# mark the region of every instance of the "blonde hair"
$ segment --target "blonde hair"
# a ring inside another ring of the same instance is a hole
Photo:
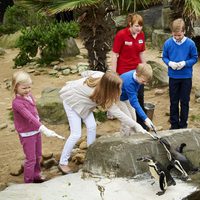
[[[138,65],[136,69],[136,73],[138,77],[143,76],[147,79],[147,83],[148,82],[152,79],[153,75],[153,71],[150,65],[146,63],[142,63],[138,64]]]
[[[185,23],[183,19],[181,18],[179,18],[177,19],[172,22],[171,29],[172,32],[185,32]]]
[[[117,103],[119,100],[121,93],[121,89],[122,81],[118,74],[112,71],[108,71],[100,78],[96,78],[90,77],[86,79],[85,83],[90,87],[95,87],[94,91],[90,97],[90,99],[100,106],[104,109],[108,109],[113,103]]]
[[[23,71],[17,71],[13,74],[12,79],[12,92],[13,94],[17,94],[17,87],[19,84],[23,84],[27,83],[28,84],[32,84],[32,81],[30,76],[27,72]]]
[[[132,13],[134,14],[129,14],[127,19],[128,25],[128,26],[132,26],[134,23],[139,22],[137,23],[141,26],[143,26],[143,19],[141,15],[137,14]]]

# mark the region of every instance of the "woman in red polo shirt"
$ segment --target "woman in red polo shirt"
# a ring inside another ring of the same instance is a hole
[[[139,63],[145,63],[143,53],[145,49],[145,37],[143,31],[142,33],[143,23],[143,17],[138,14],[129,14],[127,19],[128,23],[127,27],[121,30],[116,34],[113,45],[112,62],[112,66],[114,71],[115,71],[120,75],[131,70],[132,70],[136,69]],[[143,109],[144,109],[144,86],[142,86],[138,92],[138,99]],[[145,125],[141,119],[137,116],[137,122],[140,123],[145,129]]]

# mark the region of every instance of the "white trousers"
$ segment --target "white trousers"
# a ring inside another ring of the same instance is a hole
[[[70,106],[65,103],[67,102],[63,102],[64,107],[66,114],[67,115],[70,128],[70,134],[65,144],[61,155],[60,162],[61,165],[68,165],[68,159],[70,158],[73,148],[81,136],[81,132],[82,126],[81,128],[82,123],[81,122],[81,118]],[[94,116],[92,112],[82,121],[85,123],[87,131],[87,144],[88,146],[94,142],[96,138],[96,124]]]
[[[136,115],[135,110],[131,105],[129,101],[129,100],[125,101],[120,101],[118,105],[118,106],[122,112],[123,112],[128,116],[134,120],[136,121]],[[127,136],[131,134],[132,131],[133,133],[133,129],[127,125],[123,123],[121,123],[120,132],[123,135],[127,135]]]

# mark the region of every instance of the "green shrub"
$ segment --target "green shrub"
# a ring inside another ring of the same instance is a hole
[[[9,114],[9,120],[14,121],[14,118],[13,111],[10,111]]]
[[[0,26],[0,32],[4,34],[8,34],[13,33],[28,25],[27,19],[28,13],[29,12],[25,10],[18,6],[15,6],[15,5],[11,7],[9,6],[6,10],[4,17],[3,25]]]
[[[191,120],[191,121],[195,122],[193,121],[200,121],[200,115],[192,115],[190,116]]]
[[[25,29],[22,30],[22,35],[17,43],[17,47],[20,48],[20,52],[14,60],[15,62],[15,67],[20,65],[24,65],[32,60],[36,55],[39,49],[40,53],[40,57],[41,56],[38,60],[39,63],[44,64],[48,64],[53,61],[58,59],[61,55],[62,50],[66,47],[66,39],[70,38],[71,37],[77,37],[77,36],[79,32],[79,27],[77,23],[76,22],[64,23],[52,22],[50,23],[42,24]]]
[[[95,112],[94,111],[94,116],[97,121],[101,122],[105,122],[107,120],[107,116],[106,111],[97,110],[99,111]]]
[[[17,5],[13,5],[12,7],[9,6],[6,10],[5,14],[4,15],[3,25],[0,25],[0,33],[3,34],[11,34],[28,26],[31,26],[39,24],[46,24],[47,21],[51,21],[52,20],[49,16],[47,19],[47,17],[35,12],[26,10],[23,8]]]

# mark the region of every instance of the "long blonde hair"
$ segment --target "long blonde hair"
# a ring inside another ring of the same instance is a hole
[[[13,74],[12,79],[12,94],[17,94],[17,88],[18,84],[23,84],[25,83],[32,84],[32,81],[30,76],[27,72],[20,70],[21,71],[17,71]]]
[[[100,78],[95,78],[91,77],[87,78],[85,82],[90,87],[95,87],[93,94],[89,98],[104,109],[108,109],[113,103],[117,103],[119,100],[121,93],[121,89],[122,81],[118,74],[112,71],[108,71]]]

